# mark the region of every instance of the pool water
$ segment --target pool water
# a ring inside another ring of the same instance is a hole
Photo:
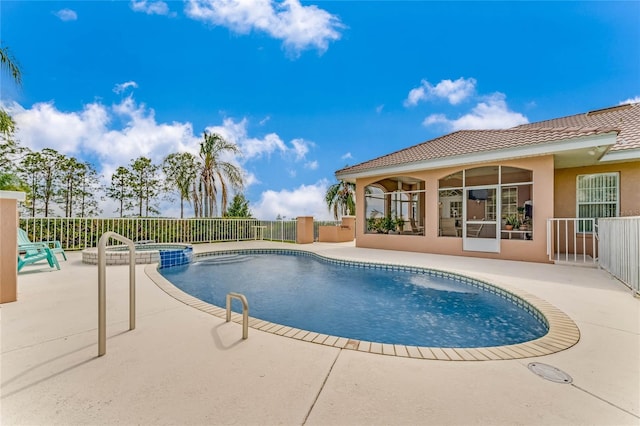
[[[226,293],[233,292],[244,294],[248,299],[250,316],[271,322],[310,331],[347,338],[382,343],[438,347],[484,347],[522,343],[545,335],[548,330],[539,316],[503,297],[458,280],[433,275],[427,269],[420,272],[334,264],[317,257],[273,254],[237,254],[205,258],[192,264],[161,269],[160,273],[177,287],[199,299],[224,308]],[[233,310],[240,313],[240,304],[233,303]]]

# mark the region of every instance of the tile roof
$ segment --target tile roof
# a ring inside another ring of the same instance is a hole
[[[640,103],[622,105],[593,111],[585,113],[517,126],[516,129],[524,129],[554,127],[600,127],[604,126],[619,129],[619,133],[616,144],[609,150],[612,151],[640,148]]]
[[[361,172],[367,170],[470,154],[503,150],[513,148],[531,146],[562,140],[568,140],[582,137],[608,133],[614,131],[618,132],[617,142],[610,151],[636,148],[640,148],[640,102],[571,116],[522,125],[513,128],[497,130],[466,130],[458,131],[403,149],[356,165],[345,167],[335,173],[342,174]]]

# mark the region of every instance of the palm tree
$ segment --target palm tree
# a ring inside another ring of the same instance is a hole
[[[214,217],[217,212],[217,191],[219,186],[221,193],[221,212],[226,211],[228,199],[228,184],[233,189],[237,191],[243,189],[243,178],[241,169],[237,166],[221,159],[222,153],[240,154],[239,148],[233,143],[226,141],[221,135],[214,133],[209,135],[205,130],[204,135],[204,140],[200,142],[200,152],[201,166],[199,187],[200,189],[202,206],[204,211],[200,212],[206,217]]]
[[[12,139],[16,126],[15,122],[5,109],[0,107],[0,169],[0,189],[11,190],[23,190],[29,186],[20,180],[13,169],[13,162],[12,157],[18,153],[20,148]],[[21,86],[22,80],[22,74],[20,68],[7,47],[0,47],[0,68],[9,70],[16,84]]]
[[[22,81],[22,74],[20,69],[12,55],[7,47],[0,47],[0,64],[3,68],[7,68],[13,77],[16,84],[21,85]]]
[[[338,220],[340,216],[349,215],[355,215],[355,184],[343,181],[340,181],[328,187],[325,198],[329,211],[333,211],[334,218]]]

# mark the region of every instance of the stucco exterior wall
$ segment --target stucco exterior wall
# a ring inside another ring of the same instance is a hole
[[[564,218],[577,217],[577,200],[576,196],[577,176],[588,174],[619,172],[619,189],[620,203],[619,208],[620,216],[635,216],[640,215],[640,161],[617,163],[605,165],[560,169],[555,171],[554,201],[555,205],[554,213],[555,217]],[[575,249],[573,240],[565,241],[561,232],[560,239],[560,246],[566,245],[570,250],[580,254],[583,252],[594,257],[592,235],[577,234],[576,238]]]
[[[576,217],[577,213],[576,198],[577,175],[600,173],[615,172],[619,172],[620,176],[620,216],[633,216],[640,215],[640,160],[635,162],[617,163],[606,165],[561,169],[555,171],[555,184],[554,189],[555,197],[555,207],[554,211],[555,217]]]
[[[425,235],[395,235],[366,233],[365,203],[359,202],[356,207],[356,215],[358,219],[356,229],[356,245],[360,247],[397,250],[441,254],[542,262],[548,262],[546,251],[546,218],[553,217],[554,207],[554,163],[552,155],[494,163],[477,164],[465,167],[456,167],[425,171],[408,174],[398,174],[393,176],[407,176],[425,181],[426,194],[425,217]],[[439,225],[438,184],[439,179],[459,171],[463,168],[501,165],[533,170],[533,240],[508,240],[504,239],[500,241],[500,253],[463,251],[463,238],[438,236]],[[386,176],[377,176],[370,178],[357,179],[356,184],[356,199],[365,200],[364,187],[378,181]]]

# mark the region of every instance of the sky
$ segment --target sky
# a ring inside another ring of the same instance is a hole
[[[333,219],[323,199],[328,186],[336,182],[334,171],[462,129],[506,128],[525,123],[585,112],[640,99],[640,1],[597,1],[483,2],[391,1],[207,0],[167,1],[1,1],[0,6],[0,42],[12,52],[23,72],[23,84],[17,87],[5,71],[0,76],[0,103],[15,118],[19,143],[36,151],[46,147],[93,164],[107,184],[114,170],[143,155],[158,163],[169,153],[188,151],[196,154],[204,131],[216,132],[239,146],[243,156],[224,158],[242,168],[245,178],[244,194],[255,217],[269,221],[279,217],[313,216],[317,219]],[[179,201],[161,201],[162,216],[179,216]],[[116,216],[114,202],[104,202],[102,216]]]

